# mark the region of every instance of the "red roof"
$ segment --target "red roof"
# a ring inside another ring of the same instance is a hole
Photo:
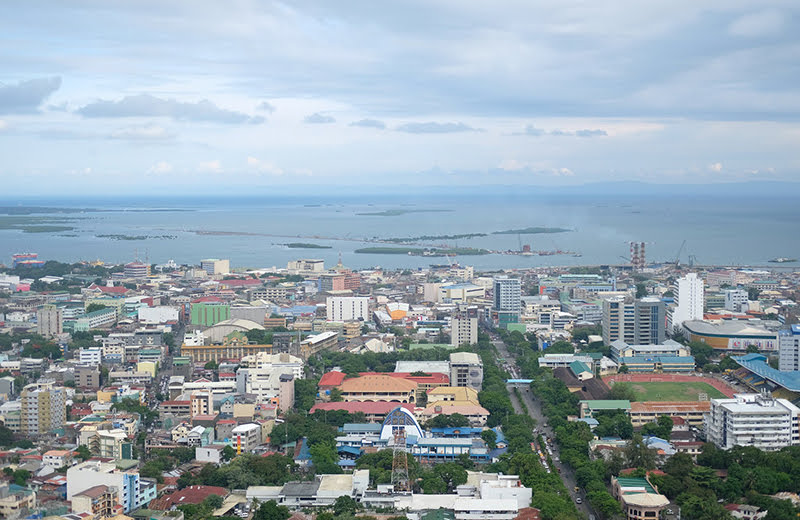
[[[213,486],[193,485],[163,497],[154,502],[162,510],[167,510],[174,506],[178,506],[184,504],[201,504],[205,498],[211,495],[217,495],[223,498],[229,494],[227,489],[220,487]],[[151,509],[157,509],[151,503]]]
[[[237,421],[236,421],[232,419],[222,419],[217,422],[217,425],[228,424],[237,424]]]
[[[309,413],[313,413],[318,410],[343,410],[349,413],[354,413],[361,412],[372,415],[387,414],[392,410],[399,406],[407,409],[413,412],[414,406],[408,403],[388,402],[328,402],[315,404],[311,409]]]
[[[113,286],[109,287],[109,286],[98,285],[94,283],[88,287],[93,290],[96,289],[100,290],[103,294],[126,294],[129,290],[123,286]]]
[[[319,387],[328,386],[337,386],[341,385],[345,378],[346,374],[342,372],[338,371],[330,371],[322,376],[318,384]]]
[[[223,300],[217,297],[213,296],[204,296],[192,301],[192,303],[221,303],[224,301]]]
[[[371,375],[383,375],[392,377],[405,379],[419,383],[428,384],[439,384],[443,386],[449,385],[450,379],[448,375],[440,373],[433,373],[423,376],[412,376],[412,374],[407,372],[402,373],[398,372],[362,372],[360,376]]]

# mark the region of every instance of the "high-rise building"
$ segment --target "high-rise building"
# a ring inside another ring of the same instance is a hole
[[[786,330],[780,331],[778,335],[779,359],[779,371],[800,371],[800,325],[792,325],[790,329]]]
[[[226,259],[203,259],[200,263],[201,268],[209,275],[213,276],[214,275],[226,274],[230,272],[230,261]]]
[[[25,386],[21,394],[21,419],[20,430],[23,435],[39,435],[49,433],[63,426],[66,421],[66,390],[62,387],[57,387],[52,383],[35,383]]]
[[[665,304],[657,298],[647,297],[633,301],[627,301],[623,298],[611,298],[603,301],[602,333],[604,342],[607,346],[618,339],[632,345],[662,344],[665,340]]]
[[[711,399],[711,409],[705,420],[705,431],[708,441],[714,443],[718,448],[729,449],[735,446],[750,446],[763,450],[778,450],[786,446],[800,444],[800,409],[785,399],[777,399],[765,394],[738,394],[732,399]]]
[[[365,321],[369,320],[369,297],[328,297],[326,300],[326,306],[327,320],[336,322],[360,320]]]
[[[119,470],[115,462],[106,462],[94,459],[71,467],[67,471],[67,484],[66,497],[69,502],[73,497],[95,486],[104,485],[116,488],[117,492],[116,500],[125,513],[145,506],[156,497],[156,481],[140,477],[137,470]]]
[[[507,311],[514,312],[518,314],[521,310],[521,282],[518,278],[500,277],[494,278],[494,309],[497,311]]]
[[[50,305],[49,304],[41,307],[37,312],[37,333],[45,337],[51,337],[63,333],[63,314],[62,310],[54,305]]]
[[[458,352],[450,354],[450,385],[458,387],[468,387],[478,391],[482,390],[483,369],[482,360],[476,353],[464,352]]]
[[[743,289],[729,289],[723,291],[725,300],[724,307],[727,310],[737,312],[741,312],[742,306],[747,304],[748,300],[748,292]]]
[[[150,266],[151,265],[136,261],[125,264],[124,269],[124,278],[147,278],[150,274]]]
[[[465,344],[476,344],[478,340],[478,308],[475,306],[459,305],[457,309],[454,313],[451,320],[451,345],[458,346]]]
[[[702,279],[698,277],[696,273],[689,273],[685,276],[677,279],[674,285],[674,290],[675,306],[671,314],[671,328],[670,332],[673,334],[680,332],[682,323],[686,321],[703,319],[704,303],[704,283]]]

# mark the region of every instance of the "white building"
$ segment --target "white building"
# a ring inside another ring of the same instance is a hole
[[[138,320],[144,324],[158,324],[170,322],[177,322],[179,315],[177,307],[165,306],[156,306],[154,307],[140,307],[138,310]]]
[[[681,327],[683,322],[691,320],[702,320],[704,311],[704,281],[698,277],[696,273],[689,273],[685,276],[677,279],[674,288],[675,307],[671,314],[671,333],[674,334],[682,331]]]
[[[117,488],[117,501],[122,506],[125,513],[147,505],[156,495],[156,482],[140,478],[137,471],[122,471],[117,469],[115,462],[102,462],[98,460],[90,460],[67,469],[67,500],[71,501],[73,496],[95,486],[103,485]]]
[[[478,354],[466,352],[450,353],[450,386],[469,387],[479,391],[482,389],[483,369],[482,362]]]
[[[800,371],[800,325],[792,325],[790,329],[779,332],[778,338],[779,348],[779,371]]]
[[[725,300],[724,307],[727,310],[735,312],[741,312],[743,307],[748,303],[748,292],[743,289],[731,289],[723,291]]]
[[[261,435],[261,426],[252,422],[234,427],[231,433],[232,445],[238,451],[247,452],[251,451],[262,442]]]
[[[203,259],[200,263],[201,269],[205,271],[209,275],[215,275],[226,274],[230,272],[230,261],[226,259]]]
[[[735,446],[751,446],[764,450],[778,450],[786,446],[800,444],[800,409],[787,400],[773,398],[769,395],[755,394],[738,394],[732,399],[712,399],[710,412],[705,416],[705,431],[708,441],[723,449],[729,449]]]
[[[521,282],[518,278],[498,277],[494,279],[494,309],[500,311],[507,311],[520,313],[521,309]]]
[[[81,365],[96,366],[102,363],[102,349],[99,347],[91,347],[89,348],[81,348],[79,352],[79,361]]]
[[[327,320],[339,322],[360,320],[365,321],[369,319],[369,297],[328,297],[326,301],[327,311]]]
[[[37,311],[37,333],[45,337],[51,337],[63,333],[63,311],[54,305],[45,305]]]
[[[478,340],[478,311],[477,307],[473,306],[460,305],[453,315],[451,321],[451,344],[457,347],[466,344],[476,344]]]
[[[291,373],[298,379],[303,378],[304,372],[303,370],[304,364],[301,358],[286,353],[270,354],[264,352],[260,352],[253,355],[244,356],[240,362],[240,368],[255,369],[268,371],[279,370],[283,373]]]

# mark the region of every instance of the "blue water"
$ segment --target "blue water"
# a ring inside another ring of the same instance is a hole
[[[198,263],[202,257],[230,258],[233,267],[285,267],[287,261],[299,258],[322,258],[331,266],[341,253],[344,264],[353,268],[383,267],[388,268],[415,267],[448,261],[443,258],[355,254],[355,249],[379,244],[364,243],[363,239],[488,232],[535,226],[571,228],[569,233],[531,235],[500,235],[438,242],[452,245],[500,250],[519,249],[520,242],[538,250],[569,250],[582,254],[580,258],[568,255],[527,257],[507,255],[465,256],[456,259],[462,264],[488,269],[621,263],[628,255],[628,241],[646,241],[648,261],[674,261],[683,241],[687,241],[680,258],[685,264],[693,254],[699,264],[738,265],[767,265],[769,259],[780,256],[800,258],[800,208],[792,198],[681,197],[637,196],[604,197],[543,195],[377,195],[366,197],[297,197],[114,199],[0,201],[1,205],[39,205],[116,210],[70,215],[75,231],[40,235],[0,229],[0,262],[9,263],[12,253],[35,252],[43,259],[71,261],[100,259],[112,263],[126,262],[138,257],[157,264],[172,259],[179,263]],[[382,211],[389,209],[431,209],[447,211],[434,213],[410,213],[398,216],[364,216],[357,213]],[[143,235],[174,235],[178,238],[123,241],[96,237],[100,234]],[[272,234],[293,237],[198,235],[191,230]],[[333,247],[321,250],[288,249],[281,243],[310,242]],[[184,211],[118,211],[156,208]],[[315,240],[309,236],[330,237]]]

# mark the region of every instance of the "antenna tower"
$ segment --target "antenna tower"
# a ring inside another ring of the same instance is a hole
[[[403,492],[407,493],[411,491],[408,468],[407,451],[407,442],[405,425],[396,425],[392,425],[394,439],[392,471],[391,480],[393,486],[394,492]]]

